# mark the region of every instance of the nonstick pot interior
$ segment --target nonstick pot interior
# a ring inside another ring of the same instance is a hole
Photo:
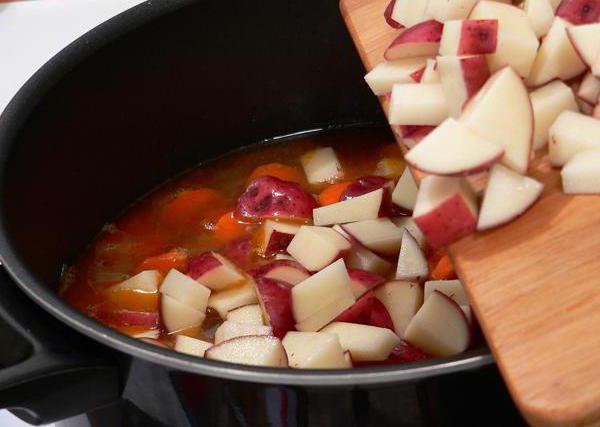
[[[137,342],[94,322],[63,303],[54,292],[63,263],[72,261],[103,225],[138,197],[170,177],[205,160],[250,143],[299,131],[347,126],[387,126],[375,98],[363,82],[364,71],[339,16],[336,1],[311,0],[295,1],[265,0],[260,2],[236,1],[198,1],[131,32],[76,66],[83,48],[86,52],[105,41],[106,35],[135,23],[125,15],[87,36],[52,60],[23,88],[0,119],[0,172],[2,193],[0,247],[4,264],[20,286],[45,309],[80,331],[108,345],[153,362],[201,374],[254,382],[308,385],[344,385],[394,382],[475,368],[493,363],[489,352],[483,348],[454,358],[399,367],[355,370],[351,373],[257,369],[200,360]],[[153,11],[151,2],[142,11]],[[59,76],[57,84],[44,91]]]

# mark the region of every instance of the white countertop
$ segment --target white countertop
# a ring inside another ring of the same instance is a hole
[[[32,74],[64,47],[91,29],[110,18],[144,1],[145,0],[26,0],[16,2],[0,3],[0,111],[2,111],[13,96]]]
[[[0,3],[0,113],[24,83],[45,63],[63,48],[79,37],[106,20],[144,1],[145,0],[26,0],[16,2]],[[6,411],[0,411],[0,427],[21,427],[27,425]]]

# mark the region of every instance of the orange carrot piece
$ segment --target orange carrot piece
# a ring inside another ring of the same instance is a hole
[[[230,211],[221,216],[214,226],[214,234],[217,239],[221,241],[226,242],[243,237],[247,234],[246,224],[239,222],[235,217],[233,211]]]
[[[186,190],[182,192],[175,198],[169,202],[162,213],[162,221],[168,226],[175,228],[180,228],[193,225],[195,223],[201,221],[224,205],[225,201],[221,193],[215,190],[203,188],[192,190]]]
[[[455,270],[451,261],[448,255],[444,255],[437,263],[437,264],[431,273],[431,278],[437,280],[443,280],[452,279],[456,278]]]
[[[446,249],[442,247],[435,250],[428,248],[426,249],[428,265],[429,269],[430,272],[434,271],[437,265],[441,258],[447,255]]]
[[[181,249],[174,249],[174,250],[154,256],[148,257],[135,267],[133,274],[136,274],[142,271],[149,270],[159,270],[164,276],[172,269],[176,269],[181,271],[185,271],[187,267],[188,256],[187,252]]]
[[[320,205],[323,206],[329,205],[338,202],[343,194],[351,183],[350,181],[345,181],[330,185],[327,187],[319,194],[318,199]]]
[[[160,297],[158,292],[149,293],[123,290],[121,291],[115,291],[108,289],[105,293],[109,302],[117,308],[121,310],[126,310],[144,312],[155,312],[159,310],[159,303]]]
[[[269,163],[257,167],[250,175],[247,181],[249,184],[262,176],[272,176],[281,179],[281,180],[294,182],[302,184],[305,180],[303,175],[297,168],[279,163]]]

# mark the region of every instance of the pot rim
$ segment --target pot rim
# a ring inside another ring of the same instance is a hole
[[[30,272],[13,249],[6,232],[5,218],[0,216],[0,257],[4,266],[14,281],[32,300],[57,319],[87,336],[116,350],[144,360],[187,372],[225,379],[258,383],[303,386],[360,386],[413,381],[435,376],[475,369],[493,364],[493,357],[488,348],[475,349],[456,356],[389,366],[354,368],[350,370],[296,370],[288,368],[263,368],[206,360],[169,350],[131,338],[92,319],[69,305],[48,287],[39,282]],[[0,172],[6,166],[8,147],[38,101],[64,74],[102,46],[122,34],[149,21],[193,2],[195,0],[171,0],[167,2],[156,2],[149,0],[118,15],[91,30],[71,43],[40,68],[25,84],[12,99],[0,117]],[[3,179],[0,173],[0,188]]]

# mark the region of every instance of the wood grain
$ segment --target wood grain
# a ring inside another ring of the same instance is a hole
[[[523,216],[508,225],[492,231],[474,234],[452,245],[450,249],[460,277],[472,302],[474,310],[512,396],[526,419],[533,425],[561,426],[600,425],[600,196],[567,196],[561,192],[559,172],[549,166],[546,153],[541,153],[530,167],[529,174],[545,184],[545,190],[539,202]],[[383,59],[383,51],[398,32],[386,25],[383,15],[387,0],[342,0],[340,4],[342,13],[366,69],[370,70]]]

